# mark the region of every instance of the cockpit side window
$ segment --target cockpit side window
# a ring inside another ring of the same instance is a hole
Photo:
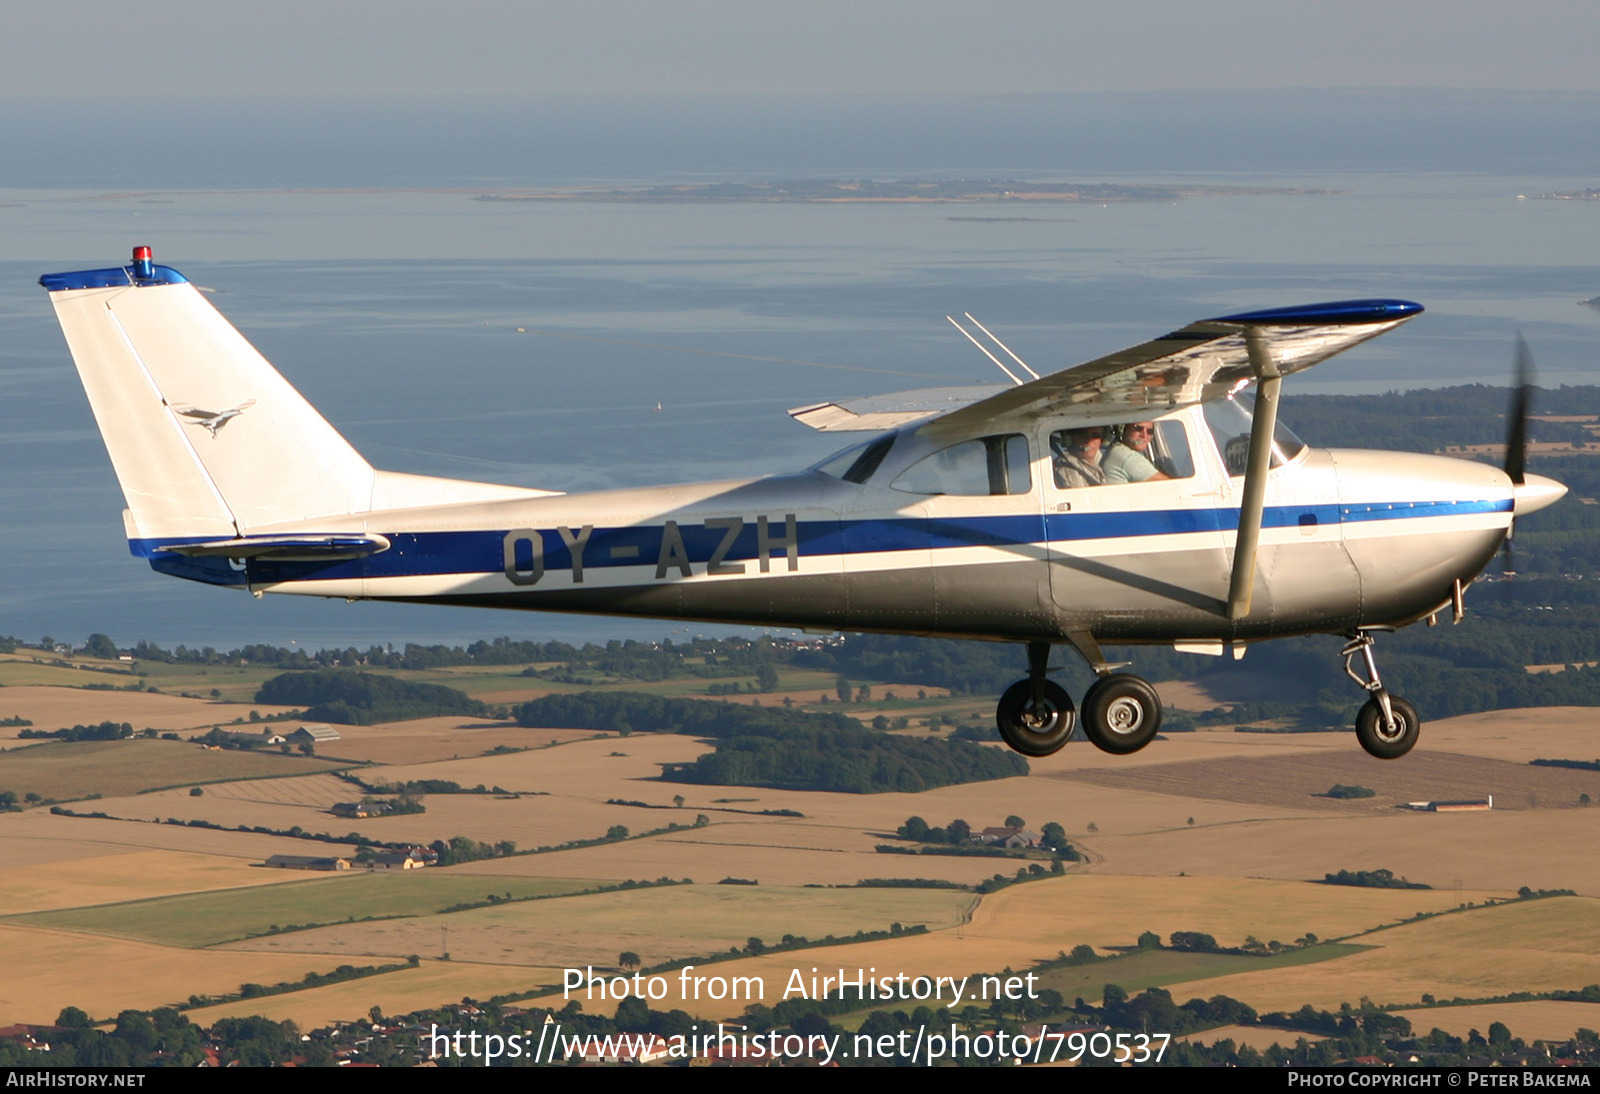
[[[814,466],[813,469],[853,484],[865,484],[876,471],[893,446],[897,435],[891,432],[869,441],[848,448]]]
[[[967,496],[1026,494],[1032,490],[1029,449],[1026,437],[1020,434],[1005,434],[963,442],[947,447],[920,460],[893,481],[890,487],[907,493]]]
[[[1085,427],[1052,431],[1049,439],[1055,485],[1060,489],[1144,482],[1153,480],[1190,478],[1196,473],[1184,422],[1176,417],[1161,420],[1127,423],[1122,425]]]
[[[1213,436],[1230,476],[1237,477],[1246,473],[1253,418],[1253,401],[1247,394],[1240,394],[1206,403],[1203,409],[1206,422]],[[1276,468],[1294,459],[1307,446],[1280,421],[1275,426],[1271,466]]]

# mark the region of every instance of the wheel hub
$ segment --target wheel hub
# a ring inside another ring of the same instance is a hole
[[[1052,704],[1042,700],[1022,712],[1022,720],[1024,725],[1029,731],[1037,733],[1047,733],[1053,729],[1059,717],[1059,712]]]
[[[1144,706],[1132,698],[1120,697],[1111,702],[1106,710],[1106,724],[1112,732],[1123,735],[1137,733],[1145,721]]]

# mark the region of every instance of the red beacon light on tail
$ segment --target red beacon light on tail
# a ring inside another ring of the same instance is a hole
[[[151,280],[154,276],[154,267],[151,248],[147,246],[136,246],[132,252],[132,267],[135,278],[139,280]]]

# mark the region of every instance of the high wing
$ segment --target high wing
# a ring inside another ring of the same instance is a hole
[[[1423,311],[1422,305],[1395,299],[1364,299],[1252,312],[1199,321],[1154,340],[1011,388],[988,385],[926,389],[839,403],[816,404],[788,411],[797,420],[822,432],[880,431],[924,420],[923,429],[959,432],[1048,416],[1093,424],[1149,417],[1219,398],[1256,376],[1250,357],[1247,333],[1253,330],[1269,352],[1281,376],[1301,371],[1395,327]]]

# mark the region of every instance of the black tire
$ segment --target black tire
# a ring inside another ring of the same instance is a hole
[[[1040,687],[1041,704],[1035,709],[1032,681],[1022,680],[1009,687],[999,701],[997,708],[997,725],[1002,738],[1012,749],[1026,756],[1039,757],[1049,756],[1063,747],[1071,736],[1075,723],[1075,708],[1068,693],[1054,682],[1045,680]]]
[[[1360,709],[1355,724],[1357,738],[1362,748],[1376,758],[1387,760],[1399,758],[1409,752],[1417,742],[1420,732],[1420,720],[1414,707],[1404,699],[1390,695],[1390,704],[1396,724],[1393,731],[1386,725],[1381,705],[1376,698],[1369,699]]]
[[[1161,726],[1162,704],[1153,687],[1142,678],[1129,674],[1116,674],[1100,678],[1087,692],[1083,701],[1083,728],[1090,741],[1103,751],[1121,755],[1136,752],[1153,740]]]

